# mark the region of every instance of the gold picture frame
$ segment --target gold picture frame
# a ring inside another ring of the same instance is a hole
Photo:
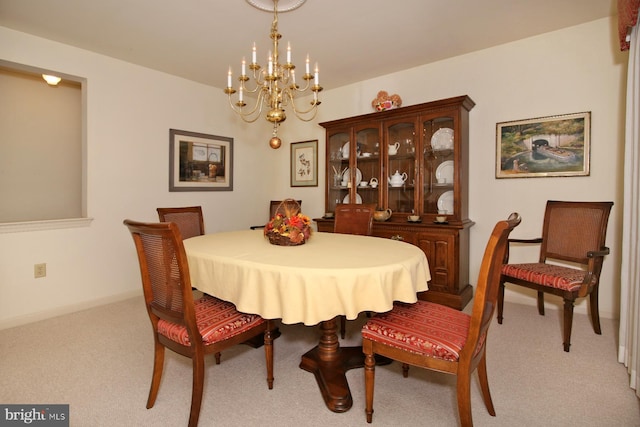
[[[591,112],[576,113],[497,123],[496,128],[496,178],[564,177],[571,176],[588,176],[590,172],[590,132]]]

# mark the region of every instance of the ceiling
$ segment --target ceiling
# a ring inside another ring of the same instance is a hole
[[[291,43],[294,63],[303,68],[307,52],[319,65],[321,84],[326,90],[490,47],[603,18],[616,15],[616,0],[308,0],[299,8],[279,15],[279,31],[282,35],[279,55],[284,58],[287,41]],[[0,0],[0,26],[39,36],[216,87],[224,87],[229,65],[238,73],[243,55],[250,60],[252,43],[256,41],[259,63],[264,65],[271,43],[269,36],[273,13],[258,10],[242,0],[11,0]],[[279,0],[281,6],[296,0]]]

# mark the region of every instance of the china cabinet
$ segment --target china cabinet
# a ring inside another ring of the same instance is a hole
[[[420,294],[419,298],[462,309],[472,297],[472,288],[469,282],[469,228],[474,224],[468,217],[468,210],[469,112],[475,104],[467,95],[412,106],[321,123],[326,130],[326,179],[325,212],[333,212],[337,205],[344,203],[372,203],[382,210],[389,209],[392,213],[386,221],[374,221],[374,236],[403,240],[421,248],[427,255],[432,277],[428,291]],[[318,231],[333,231],[333,219],[317,218]],[[414,216],[415,221],[410,221],[408,216]]]

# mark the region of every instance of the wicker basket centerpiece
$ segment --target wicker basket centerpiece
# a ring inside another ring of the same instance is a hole
[[[311,223],[311,219],[301,213],[301,208],[298,202],[293,199],[285,199],[280,204],[276,210],[275,216],[265,225],[264,234],[268,239],[271,244],[282,246],[295,246],[304,244],[310,237],[312,233]]]

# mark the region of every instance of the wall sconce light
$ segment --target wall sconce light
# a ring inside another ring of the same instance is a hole
[[[42,74],[43,79],[50,85],[52,86],[56,86],[61,80],[61,78],[57,76],[52,75]]]

